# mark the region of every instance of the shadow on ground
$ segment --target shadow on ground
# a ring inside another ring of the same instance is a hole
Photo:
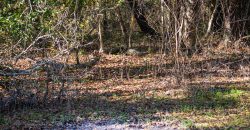
[[[90,91],[77,96],[69,98],[66,95],[59,103],[58,100],[51,99],[51,103],[46,106],[49,110],[34,107],[33,110],[37,110],[41,111],[40,117],[49,121],[54,120],[54,117],[57,117],[63,115],[63,122],[75,121],[74,116],[80,116],[86,119],[95,120],[106,118],[116,118],[121,120],[121,122],[126,122],[132,117],[134,122],[137,120],[143,121],[150,120],[161,120],[163,116],[156,116],[157,114],[171,116],[171,114],[178,112],[181,113],[190,113],[194,111],[221,110],[233,109],[241,106],[241,102],[240,97],[243,91],[247,91],[249,94],[249,87],[238,87],[232,88],[227,86],[233,83],[223,83],[223,82],[218,85],[208,86],[202,86],[202,84],[192,84],[188,86],[186,95],[178,98],[169,96],[165,93],[169,88],[163,88],[153,89],[137,90],[132,92],[128,91],[122,91],[120,90],[96,93]],[[250,61],[241,58],[232,60],[226,59],[218,59],[193,63],[192,67],[194,68],[205,64],[208,68],[210,65],[215,66],[230,63],[232,70],[234,67],[239,68],[240,64],[246,64]],[[129,67],[130,71],[130,78],[134,78],[146,72],[149,66],[140,66],[138,67]],[[114,74],[120,75],[120,70],[125,68],[103,68],[104,74],[110,72]],[[173,72],[165,73],[168,72],[158,71],[166,74],[160,74],[157,76],[165,76],[170,74]],[[165,68],[170,68],[174,66],[173,64],[164,65]],[[204,70],[201,72],[205,75],[210,72]],[[240,127],[248,127],[246,124]],[[151,66],[151,69],[158,66]],[[160,92],[163,95],[156,95]],[[112,78],[105,75],[104,77]],[[190,74],[186,74],[187,78]],[[148,93],[152,93],[149,97]],[[191,75],[198,75],[195,73]],[[46,115],[50,113],[50,116]],[[41,113],[46,112],[47,114]],[[49,117],[44,117],[45,115]],[[242,83],[240,82],[236,84]]]
[[[165,111],[170,112],[190,110],[211,109],[218,109],[216,108],[225,109],[234,108],[241,102],[235,97],[229,97],[230,94],[235,94],[239,93],[238,90],[230,89],[222,87],[205,88],[195,87],[191,87],[188,92],[188,96],[182,99],[174,99],[154,96],[150,97],[146,97],[145,92],[138,92],[130,97],[129,99],[121,98],[123,92],[117,92],[98,94],[92,94],[90,93],[85,95],[77,101],[84,109],[92,110],[92,112],[101,112],[101,115],[109,114],[110,112],[116,115],[124,114],[129,115],[137,114],[135,115],[144,115],[156,113],[160,111],[165,112]],[[76,102],[74,107],[79,107]]]
[[[188,63],[187,62],[180,65],[184,66],[183,71],[185,78],[191,78],[197,76],[201,77],[210,76],[221,76],[242,77],[247,76],[249,75],[245,75],[241,72],[237,72],[240,71],[241,67],[247,67],[250,63],[250,57],[246,58],[241,56],[229,56],[231,57],[205,60]],[[155,65],[153,64],[149,64],[145,63],[145,65],[135,66],[126,65],[122,67],[109,67],[103,68],[97,67],[93,70],[95,74],[92,79],[96,80],[103,79],[109,79],[113,77],[124,77],[128,79],[131,78],[146,78],[155,76],[156,77],[173,76],[175,73],[174,69],[175,65],[174,61],[173,63]],[[212,69],[214,67],[217,69]],[[224,70],[222,71],[219,70]],[[248,72],[243,72],[246,73]]]

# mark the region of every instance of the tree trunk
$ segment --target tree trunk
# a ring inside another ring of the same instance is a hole
[[[102,53],[104,52],[104,50],[103,47],[104,49],[103,44],[103,35],[102,37],[103,33],[103,14],[98,14],[98,28],[99,42],[99,52]]]
[[[133,11],[133,14],[135,18],[136,19],[139,26],[142,32],[149,35],[154,37],[159,35],[149,24],[145,16],[143,15],[145,15],[143,11],[142,6],[141,8],[138,4],[138,1],[136,0],[127,0],[128,3],[130,7]]]
[[[103,22],[102,20],[103,24],[103,37],[106,38],[107,37],[108,23],[107,12],[108,11],[104,9],[102,15],[103,13]],[[102,5],[100,6],[105,8],[107,5],[107,0],[102,0],[101,4]]]
[[[219,1],[215,12],[212,24],[212,28],[211,31],[216,32],[220,31],[221,29],[223,32],[223,34],[225,43],[228,43],[228,41],[238,39],[241,37],[248,35],[249,35],[250,29],[250,28],[248,28],[250,25],[249,16],[250,18],[250,1],[248,0],[217,0]]]
[[[122,16],[121,12],[120,7],[116,7],[118,8],[116,9],[119,20],[120,26],[122,33],[123,41],[125,45],[126,43],[127,48],[130,48],[131,47],[128,41],[127,27],[126,29],[125,24],[125,23]]]
[[[200,16],[199,12],[201,3],[200,4],[200,0],[188,0],[190,1],[185,1],[185,4],[184,2],[186,9],[185,7],[184,24],[184,40],[186,47],[187,45],[188,51],[188,56],[192,56],[193,54],[196,50],[198,35],[198,25],[200,20]]]
[[[164,13],[165,15],[164,10],[164,2],[165,4],[164,0],[160,0],[161,6],[161,29],[162,43],[161,53],[165,53],[166,49],[166,44],[165,46],[166,41],[164,40],[166,40],[165,37],[165,22]]]
[[[222,2],[223,18],[224,34],[224,42],[226,47],[227,45],[227,44],[231,39],[231,32],[232,34],[231,29],[231,22],[230,24],[231,20],[231,16],[232,14],[231,10],[232,8],[231,1],[229,0],[225,0],[223,1]]]
[[[208,26],[206,33],[206,37],[207,36],[211,33],[213,25],[214,22],[213,22],[215,18],[218,11],[218,8],[220,4],[219,0],[215,0],[213,12],[212,13],[209,21]]]

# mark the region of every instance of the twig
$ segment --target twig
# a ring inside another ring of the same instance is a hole
[[[28,50],[34,45],[35,45],[35,43],[39,40],[43,38],[49,37],[53,37],[49,34],[41,36],[40,36],[35,39],[27,48],[14,58],[16,61],[24,54],[27,53]],[[41,33],[40,31],[39,35]]]

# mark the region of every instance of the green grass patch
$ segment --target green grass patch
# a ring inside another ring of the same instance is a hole
[[[185,112],[190,111],[197,109],[215,109],[213,108],[223,109],[232,107],[236,107],[239,103],[240,105],[240,96],[246,91],[241,90],[226,88],[219,87],[216,87],[207,89],[196,88],[192,88],[188,97],[188,98],[181,102],[180,103],[181,110]]]
[[[194,122],[188,119],[182,119],[181,121],[182,125],[183,125],[188,128],[190,128],[194,126]]]

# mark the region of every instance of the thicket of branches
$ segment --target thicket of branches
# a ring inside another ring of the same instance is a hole
[[[203,46],[201,41],[209,36],[216,35],[225,40],[225,42],[247,39],[249,34],[249,8],[250,2],[246,0],[236,1],[238,0],[211,0],[207,1],[199,0],[191,0],[187,1],[179,0],[166,1],[162,0],[157,1],[151,0],[147,1],[141,0],[110,0],[98,1],[86,0],[64,1],[36,0],[38,1],[28,0],[23,1],[1,1],[0,23],[1,25],[0,33],[1,47],[1,56],[17,57],[29,51],[39,51],[53,48],[61,52],[66,49],[73,48],[85,43],[98,39],[98,23],[101,22],[101,28],[104,40],[105,47],[112,42],[119,42],[121,46],[132,47],[131,35],[136,35],[136,32],[141,32],[152,38],[155,44],[161,45],[160,41],[164,42],[163,45],[168,47],[176,41],[188,49],[195,50],[195,46]],[[115,31],[117,36],[113,36]]]

